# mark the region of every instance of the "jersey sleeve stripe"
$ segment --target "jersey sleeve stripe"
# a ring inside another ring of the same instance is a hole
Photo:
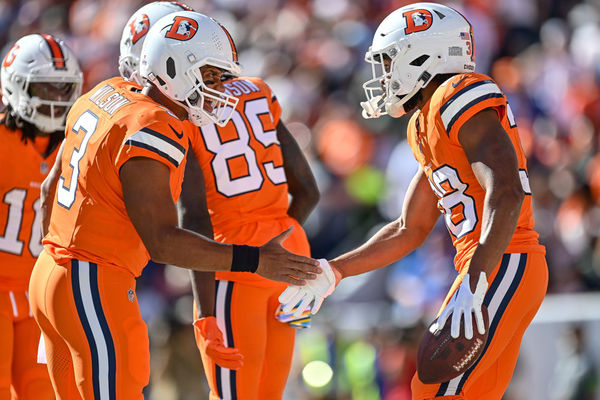
[[[486,84],[493,84],[493,81],[489,80],[485,80],[483,81],[478,81],[464,87],[457,92],[448,100],[444,104],[440,109],[440,114],[443,114],[448,107],[452,105],[455,100],[462,96],[465,92],[469,91]]]
[[[455,122],[460,118],[462,114],[475,105],[479,103],[488,99],[497,98],[502,98],[504,94],[498,93],[488,93],[474,99],[468,103],[456,113],[452,119],[448,123],[444,122],[446,129],[446,131],[449,135]]]
[[[451,123],[457,119],[465,111],[471,106],[479,101],[495,97],[503,97],[502,93],[495,83],[491,81],[483,81],[468,86],[457,93],[440,108],[441,118],[447,132],[450,132]]]
[[[144,127],[143,129],[135,133],[126,140],[125,145],[130,145],[135,146],[149,150],[159,155],[177,167],[180,165],[185,156],[185,148],[166,136]]]
[[[180,166],[180,160],[179,162],[175,159],[174,159],[167,154],[147,144],[131,140],[127,140],[124,144],[139,147],[153,152],[159,155],[168,161],[176,167]]]
[[[165,135],[146,127],[145,127],[140,130],[140,131],[148,134],[165,141],[166,142],[170,144],[182,152],[185,153],[185,147],[180,144],[174,140]]]

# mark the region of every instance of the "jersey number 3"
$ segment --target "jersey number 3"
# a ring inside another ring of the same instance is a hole
[[[79,164],[85,153],[90,139],[93,134],[96,130],[98,122],[98,117],[88,110],[79,116],[71,130],[78,135],[82,130],[85,134],[79,148],[74,148],[70,160],[70,166],[72,170],[69,187],[65,187],[65,179],[62,175],[59,179],[57,194],[57,203],[68,210],[75,203],[76,192],[80,170]]]

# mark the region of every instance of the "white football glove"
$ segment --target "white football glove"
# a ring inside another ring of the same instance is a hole
[[[450,315],[452,315],[451,328],[451,336],[456,339],[460,334],[460,330],[461,316],[464,315],[465,327],[465,338],[469,340],[473,338],[473,327],[472,316],[474,313],[477,327],[480,334],[484,334],[486,330],[482,313],[482,306],[485,294],[488,288],[488,284],[485,272],[481,272],[479,278],[476,288],[475,293],[472,293],[470,287],[470,277],[468,273],[465,275],[461,284],[452,298],[448,303],[440,315],[437,321],[437,329],[442,330],[445,324]]]
[[[312,315],[317,313],[324,299],[334,291],[336,283],[335,274],[326,259],[319,259],[320,266],[323,272],[317,276],[315,280],[307,280],[306,285],[302,286],[290,285],[279,297],[279,302],[283,304],[283,313],[290,313],[300,301],[300,303],[292,315],[298,317],[309,308],[311,303],[314,301],[311,311]]]

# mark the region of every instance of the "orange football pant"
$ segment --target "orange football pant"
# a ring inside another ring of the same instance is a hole
[[[295,338],[295,330],[286,323],[279,322],[274,316],[279,303],[278,298],[288,285],[284,284],[273,287],[260,287],[232,281],[218,280],[216,286],[215,316],[227,347],[236,347],[244,357],[243,366],[237,370],[231,370],[217,366],[200,350],[210,391],[210,399],[239,400],[282,399],[292,360]],[[199,343],[199,333],[195,330],[196,342]]]
[[[548,279],[548,270],[544,253],[521,253],[519,254],[505,254],[488,279],[489,287],[484,299],[484,304],[488,309],[490,320],[488,339],[482,355],[478,361],[464,373],[450,381],[439,384],[428,385],[419,381],[416,373],[412,381],[412,400],[425,400],[439,398],[458,400],[501,400],[504,393],[512,377],[519,353],[521,341],[525,331],[534,317],[541,304],[547,289]],[[460,285],[463,273],[456,279],[444,303],[445,305]]]
[[[30,280],[30,301],[33,314],[41,329],[45,339],[48,367],[57,400],[143,400],[142,390],[149,382],[149,342],[147,328],[141,317],[135,293],[135,278],[128,272],[109,265],[100,265],[75,259],[66,265],[58,265],[44,250],[37,261]]]
[[[54,398],[52,389],[46,365],[37,363],[37,353],[41,333],[31,314],[26,291],[10,291],[6,292],[0,291],[0,400],[11,400],[11,386],[12,388],[12,400],[49,400]]]
[[[220,279],[216,280],[215,316],[226,346],[237,348],[244,357],[243,366],[238,370],[231,370],[217,366],[200,350],[207,379],[210,389],[210,399],[237,400],[276,400],[282,398],[291,365],[294,348],[296,328],[292,328],[289,324],[280,322],[274,317],[279,304],[278,298],[288,285],[270,281],[266,287],[260,282],[256,284],[243,278],[235,282],[237,273],[228,273],[232,280]],[[232,234],[227,238],[227,242],[240,243],[257,246],[263,244],[292,225],[294,225],[294,231],[282,244],[288,251],[310,257],[310,250],[307,238],[301,226],[292,217],[281,218],[241,225],[235,228],[236,234]]]

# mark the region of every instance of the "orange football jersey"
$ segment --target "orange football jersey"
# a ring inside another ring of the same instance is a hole
[[[66,136],[62,160],[62,173],[58,183],[48,234],[43,241],[46,249],[60,265],[73,258],[99,263],[108,263],[129,270],[134,276],[138,276],[149,259],[148,253],[128,216],[125,206],[119,173],[120,167],[131,158],[138,157],[152,158],[168,166],[171,172],[170,183],[173,200],[177,200],[180,194],[188,142],[188,132],[181,121],[169,111],[138,91],[139,86],[124,81],[120,78],[113,78],[103,82],[77,100],[67,117]]]
[[[202,168],[205,182],[207,205],[213,227],[215,240],[230,243],[256,245],[261,245],[279,232],[269,232],[270,236],[240,234],[240,225],[272,221],[281,218],[287,218],[288,202],[288,187],[283,165],[283,158],[276,131],[281,113],[280,105],[267,84],[262,79],[251,77],[235,78],[224,84],[229,93],[238,97],[239,101],[232,118],[224,128],[213,124],[201,127],[198,134],[192,136],[191,145]],[[255,275],[225,272],[217,272],[217,279],[261,281],[265,279]]]
[[[0,232],[0,291],[11,290],[16,291],[27,290],[31,272],[37,258],[42,249],[41,238],[40,191],[41,184],[55,160],[57,149],[46,158],[42,156],[49,142],[49,137],[38,137],[25,143],[21,139],[21,131],[11,131],[4,126],[0,124],[0,156],[4,173],[0,179],[0,194],[3,202],[0,206],[0,224],[3,228]]]
[[[521,144],[514,116],[504,95],[494,81],[488,76],[476,73],[466,73],[453,76],[439,87],[426,105],[412,116],[408,126],[408,141],[417,160],[424,169],[433,190],[439,199],[438,207],[443,214],[447,228],[451,235],[456,249],[455,266],[459,271],[468,263],[478,243],[481,231],[481,218],[483,210],[485,191],[477,180],[458,139],[458,133],[462,125],[475,114],[487,108],[495,109],[514,147],[517,156],[522,187],[526,194],[521,210],[516,230],[506,252],[511,253],[545,251],[543,246],[538,243],[538,235],[534,230],[531,191],[529,185],[526,160]]]

